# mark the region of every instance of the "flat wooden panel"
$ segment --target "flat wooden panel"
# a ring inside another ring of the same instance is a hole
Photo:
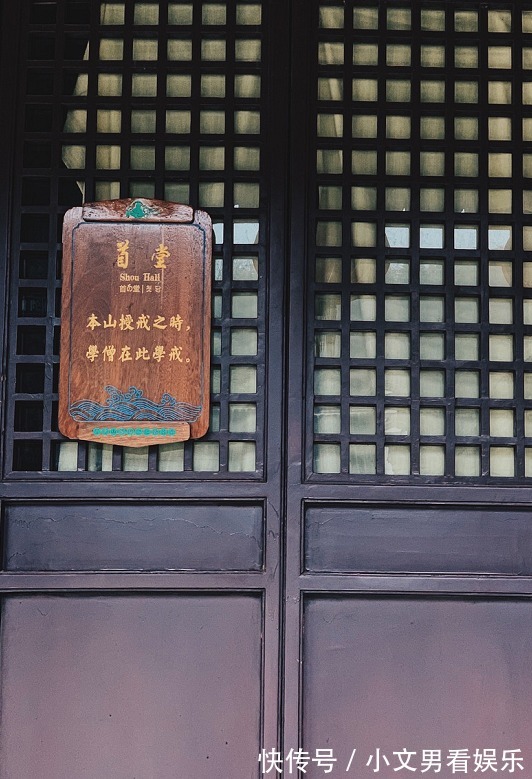
[[[338,761],[338,776],[374,777],[376,749],[381,748],[381,775],[392,776],[399,762],[393,751],[416,751],[411,763],[419,775],[422,750],[440,749],[445,760],[450,749],[468,749],[471,756],[468,773],[473,773],[473,751],[492,747],[500,757],[504,749],[522,749],[525,769],[531,765],[532,681],[529,673],[532,660],[532,604],[528,602],[465,600],[331,597],[309,597],[304,610],[303,685],[303,741],[306,749],[333,748]],[[353,749],[358,749],[349,774],[345,770]],[[312,768],[308,773],[309,779],[324,775],[322,769]],[[442,776],[452,776],[451,769],[442,766]],[[383,753],[390,760],[390,769],[382,762]],[[375,755],[371,766],[365,766],[371,754]]]
[[[1,763],[0,779],[95,779],[99,777],[151,779],[213,779],[220,776],[245,779],[256,776],[259,744],[261,658],[261,599],[249,596],[166,596],[70,598],[47,597],[9,598],[4,603]]]
[[[259,570],[262,566],[263,544],[262,506],[254,504],[246,505],[158,505],[150,504],[130,506],[85,504],[81,505],[11,505],[6,510],[6,535],[5,568],[13,571],[50,570],[164,570],[183,569],[206,570]]]
[[[305,516],[305,569],[311,571],[438,572],[460,572],[528,575],[532,574],[532,514],[527,510],[505,510],[494,508],[458,508],[388,507],[372,506],[363,508],[339,506],[318,507],[308,506]]]

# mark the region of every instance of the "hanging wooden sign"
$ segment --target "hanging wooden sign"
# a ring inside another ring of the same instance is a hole
[[[209,416],[210,305],[212,226],[209,216],[188,206],[141,198],[93,203],[66,212],[63,230],[63,285],[60,363],[59,430],[69,438],[132,446],[167,443],[200,437],[207,432]]]

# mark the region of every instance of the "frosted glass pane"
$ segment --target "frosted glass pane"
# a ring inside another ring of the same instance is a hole
[[[328,222],[318,221],[316,228],[316,242],[318,246],[342,246],[342,226],[340,222]]]
[[[478,48],[475,46],[455,46],[454,53],[454,59],[455,67],[460,68],[478,68]]]
[[[386,17],[387,21],[387,28],[391,30],[411,30],[411,11],[407,8],[388,8]]]
[[[474,213],[478,212],[478,190],[456,189],[454,195],[454,210],[458,213]]]
[[[353,25],[355,29],[378,29],[378,9],[375,7],[355,7],[353,10]]]
[[[395,359],[408,360],[410,357],[410,335],[407,333],[387,332],[385,335],[385,355],[386,359]]]
[[[455,337],[455,358],[458,360],[479,360],[479,336],[475,334],[457,334]]]
[[[410,226],[403,224],[387,224],[385,227],[385,238],[386,246],[394,248],[408,248],[410,245]]]
[[[491,177],[511,177],[512,173],[512,155],[508,153],[488,153],[488,175]],[[525,170],[525,177],[527,174]]]
[[[88,471],[112,471],[113,469],[112,461],[113,457],[113,445],[97,444],[89,443],[88,448]]]
[[[386,170],[386,175],[401,176],[405,176],[410,174],[410,153],[405,151],[392,151],[390,152],[386,152],[385,158]]]
[[[392,475],[410,475],[410,447],[402,445],[385,445],[385,473]]]
[[[374,407],[354,406],[350,406],[350,434],[367,435],[375,434],[376,430],[376,411]]]
[[[352,283],[374,284],[376,280],[376,261],[372,258],[353,258],[351,262],[351,272],[350,277]]]
[[[445,12],[442,10],[437,10],[421,9],[421,29],[424,31],[441,31],[445,30]]]
[[[472,81],[455,82],[455,103],[469,103],[473,104],[478,102],[478,82]]]
[[[420,358],[423,360],[443,360],[445,356],[445,338],[443,334],[437,333],[422,333],[420,336]]]
[[[154,170],[155,166],[155,148],[146,146],[131,146],[130,162],[131,168],[142,170]]]
[[[103,25],[122,25],[124,22],[124,15],[125,11],[123,3],[105,3],[102,7],[100,13],[100,23]]]
[[[440,212],[444,210],[445,196],[445,192],[443,189],[427,188],[420,188],[420,211],[429,211]]]
[[[231,355],[242,355],[253,356],[257,354],[258,336],[256,329],[233,328],[231,331]]]
[[[420,98],[422,102],[437,103],[443,103],[445,100],[445,81],[421,81],[420,83]]]
[[[230,441],[228,445],[228,451],[229,455],[228,462],[228,470],[231,472],[251,472],[255,471],[256,464],[255,459],[255,443],[251,441]]]
[[[222,147],[217,147],[205,146],[200,148],[199,155],[199,166],[201,171],[210,170],[223,170],[225,166],[225,149]]]
[[[495,298],[490,298],[489,303],[489,319],[490,323],[499,324],[509,324],[513,323],[513,299]]]
[[[462,408],[464,409],[456,409],[455,414],[455,435],[464,437],[475,436],[480,435],[480,413],[478,409]]]
[[[444,409],[438,408],[420,408],[420,434],[424,436],[437,436],[445,434],[445,413]]]
[[[350,369],[350,396],[374,396],[376,393],[376,371],[373,369]]]
[[[329,257],[327,258],[316,258],[316,267],[315,274],[316,282],[321,283],[341,283],[342,279],[342,263],[341,258],[333,257]]]
[[[315,315],[316,319],[326,319],[339,320],[342,315],[342,299],[341,295],[337,295],[317,294],[315,298]]]
[[[512,101],[512,86],[510,82],[506,81],[505,82],[499,81],[490,81],[488,84],[488,102],[491,104],[501,104],[510,105]],[[525,91],[525,85],[523,85],[523,91]],[[527,95],[523,95],[525,101]]]
[[[256,318],[258,314],[258,297],[256,292],[235,292],[232,296],[232,317],[237,318]]]
[[[406,211],[410,210],[410,189],[404,188],[393,188],[387,187],[385,191],[385,210],[390,211]]]
[[[524,415],[525,437],[532,437],[532,410],[525,410]]]
[[[116,169],[120,168],[121,151],[120,146],[110,146],[98,145],[96,148],[96,169]]]
[[[374,474],[376,471],[376,449],[375,445],[369,444],[358,444],[349,446],[349,472],[359,474]]]
[[[385,370],[385,396],[409,397],[410,393],[410,373],[408,370],[396,369],[390,369]]]
[[[431,140],[443,139],[445,136],[445,125],[443,117],[421,117],[420,122],[420,132],[421,138]]]
[[[388,260],[385,265],[385,284],[408,284],[410,279],[410,262],[407,260]]]
[[[454,120],[455,134],[455,138],[459,140],[476,140],[478,137],[478,119],[475,117],[459,117]]]
[[[445,67],[445,46],[429,45],[421,45],[421,67]]]
[[[420,262],[420,284],[443,285],[445,276],[445,266],[443,260],[422,259]]]
[[[376,297],[371,295],[351,295],[350,304],[350,317],[351,321],[374,321],[376,318]]]
[[[488,46],[488,68],[507,69],[511,69],[512,65],[512,50],[510,46]]]
[[[478,398],[480,395],[480,380],[479,373],[475,371],[456,371],[455,376],[455,397],[466,398]]]
[[[385,434],[390,435],[410,435],[410,409],[402,407],[385,407]]]
[[[478,15],[476,11],[457,10],[454,15],[455,27],[455,32],[476,32],[478,29]]]
[[[261,5],[257,4],[237,4],[236,21],[237,25],[261,25]],[[340,9],[328,9],[331,10],[342,10]]]
[[[358,65],[374,65],[378,64],[378,44],[354,44],[352,56],[353,58],[353,64]],[[343,50],[342,55],[341,63],[343,63]],[[333,64],[335,63],[329,62],[328,64]]]
[[[514,356],[513,349],[513,336],[509,335],[496,335],[490,334],[489,339],[489,359],[492,361],[501,361],[506,362],[513,361]]]
[[[508,225],[489,225],[488,230],[488,249],[497,251],[500,250],[512,250],[512,226]]]
[[[100,41],[99,52],[99,60],[119,60],[123,59],[123,41],[115,39],[103,39]],[[135,45],[139,42],[135,40],[133,45],[135,51]],[[140,58],[134,56],[135,59]]]
[[[376,102],[378,95],[378,83],[376,79],[363,79],[360,78],[352,80],[352,101],[371,102]]]
[[[477,286],[479,282],[479,272],[478,261],[472,260],[456,260],[454,267],[454,283],[458,286]]]
[[[342,199],[343,195],[341,187],[331,186],[318,186],[318,207],[321,209],[334,209],[338,210],[342,208]],[[352,207],[360,209],[364,207],[365,200],[358,205],[355,204],[355,199],[353,195],[353,187],[352,192]]]
[[[148,447],[142,447],[136,448],[128,447],[124,447],[123,452],[123,471],[148,471]]]
[[[478,476],[480,473],[480,452],[478,447],[470,446],[457,446],[455,450],[455,474],[458,476]]]
[[[525,373],[523,378],[524,380],[524,395],[525,399],[532,399],[532,373]]]
[[[166,97],[189,97],[191,93],[191,76],[172,74],[167,76],[166,89]],[[133,85],[135,85],[135,77],[138,81],[138,89],[133,93],[139,96],[144,96],[147,87],[151,88],[147,96],[152,96],[156,95],[156,80],[150,81],[156,77],[148,76],[137,76],[133,75]],[[145,80],[149,80],[146,84]]]
[[[133,60],[141,60],[145,61],[150,60],[157,60],[158,54],[158,44],[157,40],[139,39],[133,39]]]
[[[513,373],[507,372],[490,372],[489,377],[489,396],[493,399],[514,399],[514,377]]]
[[[168,23],[172,25],[187,25],[192,24],[193,13],[193,8],[192,4],[178,3],[170,3],[168,7]]]
[[[343,99],[343,80],[336,78],[318,78],[318,100],[335,100],[339,101]]]
[[[149,110],[132,110],[131,115],[131,131],[137,133],[154,133],[156,128],[156,112]]]
[[[158,445],[158,457],[157,470],[161,472],[180,471],[184,471],[184,446],[180,441],[179,443]]]
[[[432,475],[439,476],[445,474],[445,447],[441,446],[434,446],[420,445],[420,475]]]
[[[336,174],[342,172],[343,162],[342,164],[343,156],[342,150],[336,149],[329,150],[327,149],[322,149],[317,151],[317,173],[325,173]]]
[[[260,97],[261,85],[261,77],[258,75],[236,75],[234,81],[234,90],[236,98],[242,98],[257,99]]]
[[[317,117],[317,132],[319,137],[343,137],[343,116],[340,114],[330,114],[320,113]]]
[[[377,135],[377,117],[374,115],[355,115],[352,119],[352,136],[358,138],[375,138]]]
[[[386,79],[386,102],[410,102],[411,94],[411,85],[410,81],[394,79]]]
[[[507,447],[490,447],[490,475],[497,477],[513,477],[515,474],[515,453],[513,448]]]
[[[340,446],[336,444],[326,444],[320,443],[314,445],[314,473],[340,473],[341,467],[341,453]]]
[[[225,5],[219,4],[204,4],[202,8],[202,20],[203,24],[212,25],[224,25],[226,22],[226,10]]]
[[[239,40],[235,41],[235,60],[238,62],[261,62],[261,41],[256,39],[246,39],[244,40]]]
[[[488,31],[496,33],[507,33],[512,31],[512,16],[511,11],[504,11],[498,9],[494,10],[488,10]]]
[[[526,334],[523,338],[523,358],[525,362],[532,362],[532,336],[526,336]]]
[[[256,408],[255,404],[247,403],[231,403],[229,406],[229,432],[256,432]]]
[[[510,117],[488,117],[488,136],[489,140],[511,141],[512,137],[512,121]]]
[[[454,155],[454,170],[456,176],[471,177],[478,177],[478,154],[466,152],[456,152]]]
[[[512,190],[500,190],[490,189],[488,192],[488,209],[490,213],[512,213]]]
[[[377,192],[375,187],[352,187],[351,192],[351,203],[353,210],[375,210],[377,199]],[[339,204],[331,207],[341,208],[342,204],[341,195],[341,188],[338,188],[339,196],[335,201]]]
[[[388,44],[386,47],[386,65],[394,67],[409,66],[411,63],[411,48],[409,45],[399,44]]]
[[[341,395],[341,374],[340,369],[334,368],[316,368],[314,374],[314,393],[317,395]]]
[[[420,370],[420,397],[445,397],[445,371],[425,370]]]
[[[410,117],[390,115],[386,117],[386,136],[389,138],[405,139],[410,138],[411,132],[411,121]]]
[[[165,166],[167,170],[190,170],[190,146],[167,146],[164,155]]]
[[[323,28],[342,28],[344,24],[344,9],[341,7],[334,6],[332,7],[321,7],[319,13],[319,26]],[[246,8],[246,6],[242,6],[240,7]]]
[[[257,389],[256,366],[232,366],[230,369],[230,393],[256,393]]]
[[[193,446],[193,471],[200,472],[209,471],[214,472],[219,470],[219,446],[218,442],[195,442]]]
[[[356,247],[372,247],[376,246],[377,239],[376,224],[369,222],[352,222],[351,229],[352,245]]]
[[[479,321],[479,302],[478,298],[457,298],[455,301],[455,321],[458,323],[475,323]]]
[[[398,322],[408,322],[410,318],[410,297],[390,296],[385,296],[385,320],[389,322],[391,321]]]
[[[319,405],[314,407],[314,432],[325,434],[339,434],[341,430],[341,410],[339,406],[331,406]]]
[[[135,3],[134,10],[134,25],[157,25],[159,21],[159,9],[157,4],[147,3]]]
[[[371,358],[375,358],[376,354],[376,333],[374,332],[355,331],[350,333],[350,358],[354,359]]]
[[[223,134],[225,131],[225,114],[221,111],[209,111],[200,111],[200,132],[204,134]]]
[[[444,305],[445,301],[443,297],[427,296],[420,296],[420,322],[445,322],[445,312]]]
[[[490,409],[490,435],[494,437],[514,437],[514,414],[513,410],[499,409]]]
[[[234,257],[232,264],[232,276],[233,280],[258,280],[258,257]]]
[[[524,261],[523,264],[523,285],[526,289],[532,287],[532,262],[528,262]]]
[[[58,464],[58,471],[77,471],[78,443],[76,442],[67,442],[60,442]],[[95,467],[91,468],[89,466],[89,470],[98,470]]]
[[[420,152],[420,173],[424,176],[443,176],[445,171],[445,156],[443,152]]]
[[[374,151],[366,151],[358,150],[352,153],[352,173],[360,175],[374,175],[377,171],[377,153]]]
[[[422,225],[420,228],[420,248],[443,248],[444,244],[444,225]]]
[[[341,347],[341,338],[340,333],[332,332],[317,332],[315,335],[315,356],[319,357],[332,358],[340,357]]]

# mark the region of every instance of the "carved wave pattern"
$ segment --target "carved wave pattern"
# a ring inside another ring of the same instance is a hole
[[[81,422],[110,421],[170,421],[193,422],[197,420],[202,410],[202,406],[197,406],[184,402],[180,402],[168,393],[163,394],[159,403],[144,397],[143,391],[135,387],[130,387],[128,391],[123,392],[112,386],[106,386],[105,390],[108,396],[104,404],[89,400],[81,400],[70,406],[70,413],[74,420]]]

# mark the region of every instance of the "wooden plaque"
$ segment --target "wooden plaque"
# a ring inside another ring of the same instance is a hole
[[[205,435],[209,424],[210,346],[210,308],[212,225],[209,216],[188,206],[140,198],[89,204],[66,212],[63,230],[63,280],[59,404],[59,430],[67,437],[135,447],[180,441]]]

